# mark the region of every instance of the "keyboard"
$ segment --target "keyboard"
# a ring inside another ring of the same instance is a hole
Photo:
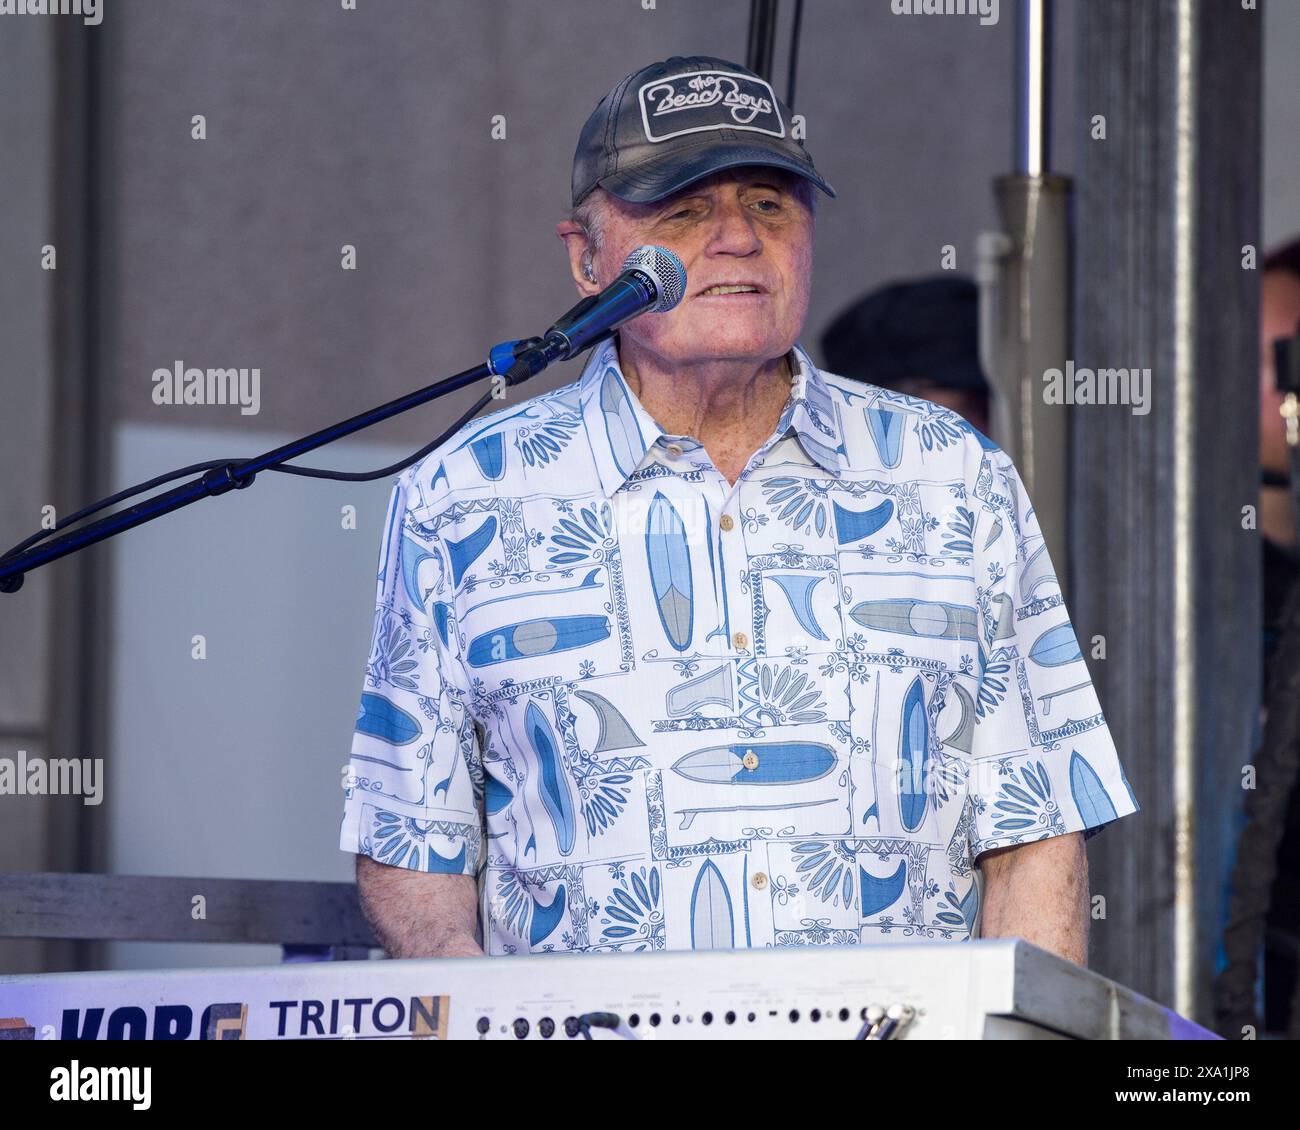
[[[259,1039],[674,1040],[839,1039],[1214,1039],[1219,1037],[1123,986],[1018,939],[988,939],[960,942],[636,953],[568,954],[421,960],[324,961],[253,967],[76,973],[0,977],[0,1039]]]

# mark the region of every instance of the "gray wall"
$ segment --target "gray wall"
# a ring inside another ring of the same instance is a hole
[[[107,857],[116,873],[251,878],[352,879],[352,857],[337,849],[343,778],[367,652],[378,549],[390,482],[326,483],[267,473],[252,488],[212,500],[135,531],[114,543],[110,672],[112,787]],[[116,475],[122,485],[148,478],[158,469],[187,463],[194,448],[220,455],[247,449],[248,436],[231,428],[176,429],[126,422],[117,430]],[[110,947],[107,964],[124,968],[276,962],[276,947],[117,943]],[[358,441],[351,449],[330,451],[330,465],[353,471],[387,466],[408,450]],[[260,433],[257,441],[269,446],[294,437]],[[194,637],[202,636],[205,659],[193,659]],[[343,519],[344,506],[355,507],[355,529]]]
[[[1300,4],[1292,0],[1275,1],[1264,5],[1264,44],[1263,186],[1262,191],[1263,245],[1269,247],[1300,236],[1300,61]]]
[[[245,427],[292,431],[388,397],[479,360],[488,344],[543,329],[574,295],[553,223],[565,212],[577,129],[603,93],[631,69],[671,54],[705,52],[743,60],[748,2],[666,3],[645,12],[637,0],[571,0],[542,6],[522,0],[478,4],[393,0],[348,12],[311,0],[235,6],[203,0],[176,0],[162,9],[151,3],[122,3],[107,24],[120,94],[113,148],[119,154],[117,312],[123,329],[114,375],[118,409],[124,418],[185,428],[208,424],[212,415],[152,405],[150,373],[179,358],[196,365],[259,365],[263,374],[263,410]],[[952,243],[969,266],[973,235],[994,220],[989,182],[1008,162],[1013,30],[1009,6],[996,27],[961,19],[892,17],[887,3],[817,0],[804,20],[797,110],[808,118],[808,147],[841,195],[821,212],[818,272],[806,343],[860,290],[891,277],[938,270],[941,245]],[[437,411],[406,416],[386,434],[422,440],[434,427]],[[1067,4],[1059,21],[1062,59],[1068,59],[1072,22]],[[358,247],[359,271],[339,270],[340,245]],[[1060,67],[1062,115],[1071,103],[1073,68]],[[192,114],[207,115],[208,141],[189,140]],[[507,139],[489,136],[496,114],[506,116]],[[776,86],[785,87],[784,34]],[[571,378],[572,370],[546,375],[552,385]]]
[[[0,37],[0,146],[6,168],[23,172],[0,174],[4,205],[0,210],[0,399],[0,536],[2,552],[39,523],[41,506],[53,502],[51,445],[54,439],[51,326],[54,304],[53,277],[40,266],[40,247],[53,238],[52,205],[54,50],[53,30],[39,23],[19,23]],[[33,575],[20,596],[0,596],[0,756],[13,757],[22,748],[32,757],[50,754],[52,577]],[[55,801],[21,796],[0,796],[0,870],[50,870],[50,810]],[[0,941],[0,968],[40,969],[42,951],[36,942]]]

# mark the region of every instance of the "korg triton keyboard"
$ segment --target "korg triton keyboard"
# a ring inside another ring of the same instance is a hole
[[[1113,982],[1022,941],[989,939],[962,943],[921,943],[756,950],[297,963],[260,967],[0,977],[0,1039],[481,1039],[536,1040],[633,1039],[1215,1039],[1215,1035]]]

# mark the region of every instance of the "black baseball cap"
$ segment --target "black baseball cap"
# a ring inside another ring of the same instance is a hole
[[[662,199],[698,179],[723,169],[746,165],[773,166],[805,177],[832,198],[837,193],[817,172],[802,143],[790,135],[790,110],[778,99],[769,83],[743,66],[711,56],[675,57],[649,65],[625,77],[601,100],[582,129],[574,159],[571,200],[574,208],[598,185],[624,200],[643,203]]]
[[[866,295],[841,312],[825,330],[820,343],[828,372],[891,388],[906,380],[919,378],[945,388],[987,392],[988,385],[980,362],[978,336],[978,289],[971,279],[947,274],[893,283]]]

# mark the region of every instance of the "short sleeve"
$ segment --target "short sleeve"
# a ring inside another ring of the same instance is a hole
[[[1111,821],[1140,810],[1124,772],[1062,595],[1039,524],[1018,471],[1005,451],[985,443],[967,493],[977,513],[974,560],[978,610],[979,679],[967,790],[971,808],[970,853],[972,860],[986,850],[1081,831],[1089,838]]]
[[[468,708],[462,665],[449,646],[449,606],[437,598],[442,579],[442,549],[438,537],[412,518],[408,500],[412,472],[405,473],[392,490],[381,547],[370,649],[352,742],[339,844],[341,850],[370,856],[378,862],[419,871],[475,875],[484,853],[483,770],[478,735]]]

